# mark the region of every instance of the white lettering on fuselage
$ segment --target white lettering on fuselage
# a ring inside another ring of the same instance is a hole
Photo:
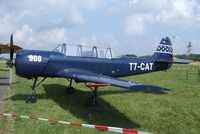
[[[41,62],[42,61],[42,57],[39,55],[29,55],[28,58],[29,61],[32,62]]]
[[[149,70],[153,70],[153,64],[155,63],[129,63],[129,67],[130,71],[135,70],[133,71],[138,70],[145,71]]]

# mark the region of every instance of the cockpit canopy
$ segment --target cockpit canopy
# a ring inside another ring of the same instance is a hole
[[[91,46],[75,45],[71,44],[67,44],[63,43],[64,44],[60,44],[53,50],[56,52],[62,53],[62,54],[70,56],[88,57],[105,58],[109,58],[109,59],[113,58],[113,56],[112,51],[110,47],[106,48],[104,48],[93,46],[91,49]]]

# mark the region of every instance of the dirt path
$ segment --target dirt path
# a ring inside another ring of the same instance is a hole
[[[190,64],[195,65],[200,65],[200,62],[193,62]]]

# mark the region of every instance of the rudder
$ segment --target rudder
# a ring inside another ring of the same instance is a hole
[[[153,58],[156,60],[154,61],[161,62],[172,62],[173,60],[173,50],[171,41],[169,37],[165,37],[167,38],[162,38],[159,45],[156,50],[156,51],[153,56]]]

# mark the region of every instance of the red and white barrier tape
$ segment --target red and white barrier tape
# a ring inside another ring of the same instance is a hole
[[[149,134],[151,133],[136,130],[132,129],[122,128],[117,127],[105,126],[100,125],[84,124],[79,123],[64,121],[58,120],[54,120],[43,118],[42,118],[35,116],[29,116],[19,115],[15,113],[9,114],[11,113],[4,113],[0,112],[0,116],[5,116],[19,118],[30,119],[35,120],[44,121],[52,123],[59,123],[67,125],[80,126],[78,127],[92,128],[97,129],[103,131],[108,131],[120,133],[127,134]]]

